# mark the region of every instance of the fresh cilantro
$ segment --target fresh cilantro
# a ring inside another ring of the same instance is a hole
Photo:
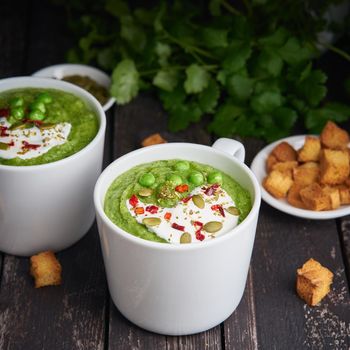
[[[118,64],[114,70],[112,74],[112,80],[111,93],[116,99],[117,103],[121,104],[125,104],[129,102],[137,95],[139,88],[139,74],[137,70],[133,61],[129,59],[125,59]]]
[[[318,132],[329,119],[340,123],[350,118],[350,108],[337,103],[324,103],[327,93],[326,83],[327,77],[323,71],[314,68],[319,52],[314,48],[319,47],[317,33],[331,28],[329,21],[325,19],[324,14],[331,4],[337,4],[340,0],[286,2],[282,4],[280,0],[242,0],[235,2],[224,0],[210,0],[199,5],[189,1],[177,0],[172,2],[160,1],[156,6],[134,6],[123,0],[102,0],[98,2],[87,0],[75,0],[67,3],[63,0],[53,0],[64,5],[72,12],[79,13],[75,20],[69,22],[69,27],[77,34],[77,45],[66,54],[71,62],[95,63],[112,74],[111,94],[116,98],[118,104],[128,103],[142,90],[156,90],[168,117],[169,130],[179,131],[200,120],[203,115],[209,115],[208,130],[219,136],[231,136],[235,135],[259,137],[269,141],[290,134],[296,124],[303,123],[309,131]],[[346,86],[350,92],[350,79]],[[350,57],[345,52],[342,57]]]

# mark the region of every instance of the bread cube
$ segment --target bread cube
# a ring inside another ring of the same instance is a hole
[[[40,253],[31,257],[30,260],[31,265],[30,270],[31,275],[35,278],[35,288],[38,288],[46,286],[55,285],[61,285],[61,273],[62,269],[60,264],[52,251],[46,251],[41,253]]]
[[[325,193],[323,194],[329,198],[330,208],[331,209],[336,209],[341,206],[340,194],[339,189],[334,187],[326,186],[322,188],[322,192]]]
[[[143,147],[145,147],[153,145],[167,143],[167,141],[158,133],[154,133],[156,134],[153,134],[144,139],[141,143]]]
[[[314,137],[310,136],[306,136],[304,145],[303,146],[298,152],[298,161],[303,162],[316,162],[319,160],[321,148],[321,143],[319,138]]]
[[[328,269],[315,260],[311,258],[304,264],[303,264],[302,268],[297,269],[297,275],[296,290],[299,297],[303,299],[308,305],[313,306],[317,305],[330,291],[330,286],[333,280],[333,273]]]
[[[350,204],[350,188],[348,186],[344,185],[339,185],[338,187],[340,199],[340,203],[341,205],[345,205]]]
[[[306,208],[300,196],[300,192],[303,187],[303,186],[294,182],[290,189],[289,190],[287,195],[287,199],[288,203],[295,207],[303,209],[307,209]]]
[[[272,169],[273,165],[277,163],[278,161],[276,157],[272,154],[269,154],[268,158],[267,156],[266,165],[266,170],[268,174]]]
[[[293,178],[294,182],[304,187],[318,181],[320,170],[319,164],[314,162],[307,162],[293,169]]]
[[[321,133],[320,137],[322,145],[326,147],[326,148],[338,150],[344,150],[347,148],[349,141],[349,135],[347,131],[337,126],[334,122],[330,121],[328,121]]]
[[[297,167],[298,166],[298,162],[296,161],[287,161],[285,162],[278,162],[272,165],[272,170],[276,170],[281,172],[290,171]]]
[[[280,142],[272,151],[272,153],[276,158],[279,162],[294,161],[298,160],[297,159],[297,153],[291,145],[286,142]]]
[[[280,172],[276,170],[274,170],[269,173],[269,175],[264,179],[263,183],[263,187],[272,195],[277,198],[282,198],[286,197],[288,191],[292,185],[293,183],[292,177],[290,172]]]
[[[350,171],[349,158],[349,153],[345,150],[335,150],[325,149],[321,152],[320,165],[320,182],[323,184],[335,185],[343,183],[349,176]]]
[[[327,210],[331,209],[331,206],[329,196],[325,194],[322,190],[321,186],[317,183],[313,183],[309,185],[300,190],[300,196],[302,201],[307,209],[312,210],[318,211]]]

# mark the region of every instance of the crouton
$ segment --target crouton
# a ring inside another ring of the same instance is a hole
[[[269,154],[268,158],[267,156],[266,164],[266,168],[268,174],[272,169],[273,165],[277,163],[278,161],[276,157],[272,154]]]
[[[347,148],[349,141],[349,136],[348,132],[343,129],[339,128],[336,124],[331,121],[328,121],[321,133],[320,138],[322,145],[327,148],[332,149],[340,150],[344,150]]]
[[[349,155],[347,151],[325,149],[321,152],[320,165],[320,182],[324,184],[334,185],[343,183],[348,178],[350,171],[349,159]]]
[[[305,205],[301,199],[300,194],[300,192],[303,187],[303,186],[294,182],[292,186],[290,188],[287,195],[287,199],[288,203],[295,207],[303,209],[306,209]]]
[[[307,162],[293,169],[293,180],[298,184],[304,187],[311,184],[312,183],[317,182],[318,178],[319,178],[320,170],[319,164],[314,162]]]
[[[288,161],[284,162],[278,162],[272,165],[272,169],[270,170],[276,170],[282,172],[293,170],[294,168],[298,166],[298,162],[296,161]]]
[[[313,306],[317,305],[330,291],[330,286],[333,280],[333,273],[328,269],[315,260],[311,258],[304,264],[303,264],[302,268],[297,269],[297,273],[296,290],[299,297],[305,301],[308,305]]]
[[[320,139],[315,137],[307,136],[306,136],[304,145],[303,146],[298,152],[298,161],[303,162],[316,162],[318,161],[320,156],[321,146]]]
[[[35,288],[38,288],[46,286],[55,285],[61,285],[61,273],[62,269],[60,264],[52,251],[46,251],[33,256],[30,259],[31,266],[30,269],[30,274],[34,277],[35,281]]]
[[[339,189],[334,187],[326,186],[322,188],[322,190],[323,194],[329,198],[330,208],[331,209],[336,209],[341,206],[340,194]]]
[[[167,143],[167,141],[158,133],[154,133],[156,134],[153,134],[144,139],[141,143],[143,147],[151,146],[151,145]]]
[[[340,199],[340,204],[343,205],[350,204],[350,188],[347,186],[343,185],[339,185],[338,187]]]
[[[297,153],[291,145],[286,142],[281,142],[273,149],[271,153],[274,155],[279,162],[292,161],[296,161],[297,159]]]
[[[276,170],[274,170],[270,172],[270,174],[264,179],[263,183],[263,187],[271,194],[275,197],[278,198],[282,198],[286,197],[288,191],[292,185],[293,183],[290,172],[283,172],[283,173]]]
[[[317,183],[313,183],[309,185],[300,190],[300,196],[302,201],[307,209],[319,211],[332,209],[331,208],[331,206],[329,196],[325,194],[322,190],[321,186]]]

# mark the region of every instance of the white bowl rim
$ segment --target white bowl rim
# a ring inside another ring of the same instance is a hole
[[[306,219],[319,220],[335,219],[350,214],[350,205],[340,207],[338,209],[323,211],[315,211],[294,207],[288,203],[274,197],[265,190],[261,184],[260,184],[262,199],[271,206],[278,210],[290,215]],[[263,169],[264,176],[266,176],[265,165],[266,157],[276,145],[282,142],[287,142],[294,146],[304,141],[306,136],[311,136],[318,137],[319,135],[310,135],[296,135],[280,139],[266,146],[258,152],[251,164],[251,168],[259,182],[262,182],[259,169]]]
[[[73,84],[64,81],[44,78],[40,78],[28,76],[22,76],[20,77],[16,77],[1,79],[0,82],[0,92],[24,88],[33,88],[30,84],[36,84],[39,85],[34,88],[39,88],[40,84],[46,85],[49,80],[49,86],[44,87],[47,89],[54,89],[68,92],[76,95],[77,97],[85,99],[87,103],[90,103],[96,110],[100,125],[97,133],[93,139],[87,145],[77,152],[65,158],[53,162],[35,165],[25,166],[27,165],[8,165],[0,164],[0,169],[3,171],[16,171],[29,172],[35,170],[41,170],[59,166],[67,162],[72,161],[89,151],[99,142],[101,137],[103,137],[106,127],[106,117],[101,105],[96,98],[85,90]],[[4,84],[14,82],[15,84],[18,80],[18,86],[7,89],[2,87]]]
[[[202,249],[208,248],[217,244],[220,244],[242,231],[254,220],[255,216],[259,216],[259,211],[261,200],[261,193],[260,186],[254,174],[247,165],[231,155],[223,151],[214,148],[210,146],[203,145],[192,143],[180,142],[178,143],[169,143],[150,146],[138,149],[128,153],[113,161],[100,175],[96,183],[94,191],[94,202],[97,213],[107,226],[112,230],[114,234],[119,235],[124,239],[138,245],[146,247],[150,249],[174,251],[182,251]],[[105,214],[100,198],[100,194],[102,189],[102,185],[105,176],[115,168],[119,162],[124,160],[132,155],[145,153],[148,152],[156,152],[161,149],[165,149],[171,147],[191,147],[204,150],[215,153],[219,153],[220,155],[225,157],[228,161],[232,161],[243,168],[244,171],[248,174],[253,186],[254,198],[252,207],[246,218],[229,232],[220,236],[215,239],[193,244],[169,244],[147,240],[134,235],[124,230],[112,222],[110,218]]]
[[[45,67],[40,69],[36,71],[31,75],[34,77],[47,78],[51,79],[54,78],[54,74],[55,70],[63,69],[67,68],[69,69],[76,70],[76,73],[79,73],[79,70],[82,74],[85,70],[86,74],[88,74],[88,72],[93,75],[93,74],[97,74],[104,77],[109,83],[110,86],[111,80],[110,76],[102,70],[96,67],[84,64],[70,63],[64,63],[62,64],[57,64]],[[116,101],[114,97],[110,96],[108,100],[102,107],[104,111],[107,111]],[[109,86],[104,85],[105,88],[109,89]]]

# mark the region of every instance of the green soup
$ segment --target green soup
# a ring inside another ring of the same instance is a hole
[[[18,157],[7,159],[0,157],[0,164],[7,165],[21,166],[38,165],[57,161],[70,156],[82,149],[92,141],[98,132],[99,126],[99,121],[97,115],[87,103],[78,97],[70,93],[54,89],[25,88],[21,89],[10,90],[0,93],[0,110],[7,111],[7,118],[13,126],[20,124],[20,128],[27,123],[31,123],[35,122],[40,128],[61,123],[71,123],[71,130],[65,143],[54,147],[45,153],[39,156],[27,159],[22,159]],[[34,117],[39,121],[29,120],[32,116],[33,111],[38,111],[39,115]],[[43,104],[40,100],[40,96],[49,96],[49,97],[42,108]],[[19,108],[20,115],[15,118]],[[42,109],[42,114],[39,109]],[[0,112],[0,118],[2,117]]]
[[[135,204],[133,210],[140,210],[145,212],[143,208],[150,211],[151,218],[153,213],[158,212],[164,208],[172,208],[180,202],[186,203],[189,199],[194,202],[194,198],[189,195],[196,189],[202,192],[216,194],[210,188],[218,187],[217,181],[220,186],[234,201],[238,217],[238,224],[247,216],[251,209],[251,199],[249,193],[230,176],[208,165],[195,162],[190,162],[179,160],[161,160],[136,166],[116,178],[107,191],[104,202],[104,211],[111,221],[124,230],[136,236],[147,240],[159,242],[167,242],[167,240],[154,233],[148,226],[137,221],[130,212],[127,203]],[[170,214],[164,209],[161,219]],[[172,222],[176,222],[177,217],[167,218]],[[222,214],[227,217],[231,215],[225,210]],[[214,202],[208,206],[217,209]],[[223,219],[220,215],[221,211],[216,211],[217,216]],[[202,197],[209,198],[204,193]],[[179,230],[179,234],[185,235]],[[203,205],[200,200],[199,205]]]

